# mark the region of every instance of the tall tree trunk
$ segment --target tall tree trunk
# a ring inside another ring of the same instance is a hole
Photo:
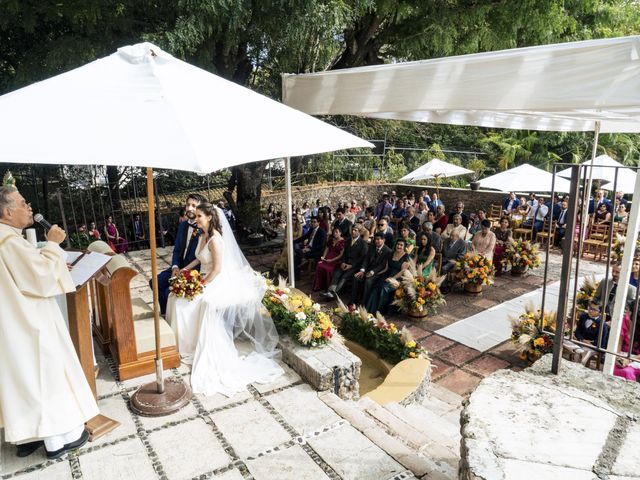
[[[233,168],[233,174],[236,180],[236,203],[237,211],[234,212],[236,216],[237,224],[237,231],[242,239],[251,233],[262,232],[260,203],[262,178],[266,167],[266,162],[255,162],[249,164],[238,166]]]

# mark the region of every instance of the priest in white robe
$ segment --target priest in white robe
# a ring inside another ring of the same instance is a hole
[[[48,458],[57,458],[85,443],[89,439],[83,424],[100,412],[82,370],[55,296],[76,290],[64,259],[66,255],[59,245],[67,235],[58,227],[54,225],[48,233],[46,245],[39,250],[22,237],[21,231],[33,223],[33,215],[30,206],[15,188],[0,186],[0,297],[2,301],[0,311],[0,425],[4,430],[5,441],[18,444],[18,456],[27,456],[44,444]]]

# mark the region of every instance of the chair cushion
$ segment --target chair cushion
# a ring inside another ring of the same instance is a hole
[[[154,320],[152,316],[151,318],[145,318],[134,321],[134,327],[136,342],[136,348],[138,355],[155,350],[155,337]],[[160,318],[160,340],[161,348],[171,347],[176,345],[174,333],[168,323],[162,318]]]

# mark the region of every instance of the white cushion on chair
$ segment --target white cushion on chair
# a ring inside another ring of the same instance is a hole
[[[136,297],[132,301],[134,328],[136,343],[136,348],[138,355],[155,350],[155,339],[154,316],[153,309],[140,298]],[[175,346],[176,344],[174,332],[164,318],[160,318],[160,338],[161,348]]]

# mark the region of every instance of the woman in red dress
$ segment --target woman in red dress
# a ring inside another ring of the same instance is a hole
[[[342,237],[340,230],[337,228],[333,228],[332,235],[328,240],[324,253],[317,265],[316,270],[313,291],[321,290],[326,291],[331,283],[334,270],[339,264],[344,252],[345,245],[345,241]]]
[[[494,232],[496,236],[496,243],[494,248],[493,263],[496,269],[496,275],[500,277],[503,267],[501,261],[505,251],[509,243],[513,242],[511,226],[511,220],[507,217],[502,217],[500,221],[500,227]]]

